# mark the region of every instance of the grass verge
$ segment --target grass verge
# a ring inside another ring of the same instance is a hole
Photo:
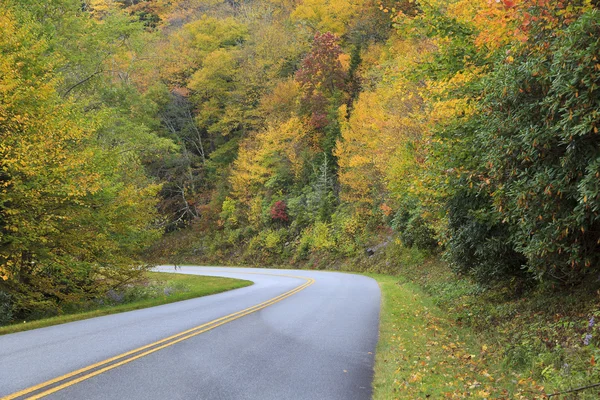
[[[461,399],[465,398],[488,399],[530,399],[543,397],[543,388],[533,380],[507,371],[499,361],[491,346],[469,329],[458,326],[449,315],[435,304],[434,298],[426,294],[417,286],[398,277],[376,274],[366,274],[377,280],[382,290],[382,304],[380,324],[380,335],[377,349],[374,384],[374,400],[407,399]]]
[[[228,278],[193,275],[148,272],[146,280],[128,288],[122,292],[112,292],[104,299],[93,303],[92,310],[88,304],[86,311],[66,314],[58,316],[0,327],[0,335],[34,329],[111,314],[140,309],[218,293],[251,285],[251,281]]]

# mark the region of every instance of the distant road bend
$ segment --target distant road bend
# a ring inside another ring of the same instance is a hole
[[[380,291],[376,281],[364,276],[330,272],[212,267],[182,267],[180,273],[230,277],[251,280],[255,285],[215,295],[134,311],[85,320],[24,332],[0,336],[0,399],[145,399],[268,400],[370,400],[375,348],[378,337]],[[171,265],[156,268],[163,272],[175,272]]]

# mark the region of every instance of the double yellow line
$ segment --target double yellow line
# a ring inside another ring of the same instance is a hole
[[[24,398],[31,399],[39,399],[115,368],[133,361],[180,342],[245,316],[263,309],[297,293],[315,283],[314,279],[305,277],[287,275],[254,273],[260,275],[268,275],[281,276],[304,279],[305,283],[289,291],[264,302],[195,327],[185,331],[135,349],[47,381],[1,398],[0,400],[12,400]]]

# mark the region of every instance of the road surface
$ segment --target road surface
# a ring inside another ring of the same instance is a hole
[[[364,276],[329,272],[211,267],[182,267],[179,273],[221,276],[251,280],[255,285],[219,294],[155,307],[85,320],[24,332],[0,336],[0,399],[44,398],[51,399],[141,399],[274,400],[295,399],[318,400],[370,400],[375,347],[377,343],[380,293],[377,282]],[[165,272],[175,272],[171,265],[156,268]]]

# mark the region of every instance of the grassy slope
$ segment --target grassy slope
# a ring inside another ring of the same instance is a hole
[[[471,330],[457,325],[448,313],[437,306],[432,298],[415,285],[389,275],[369,274],[379,282],[383,297],[380,327],[380,339],[378,343],[374,386],[375,392],[374,399],[477,398],[506,398],[517,399],[542,398],[544,391],[535,381],[507,371],[499,361],[498,355],[493,353],[492,346]]]
[[[379,282],[383,294],[380,328],[380,337],[377,350],[374,386],[374,399],[403,399],[450,398],[454,399],[471,398],[499,398],[524,399],[543,397],[543,389],[529,379],[520,379],[504,370],[486,343],[480,341],[479,337],[469,330],[458,326],[449,318],[448,314],[435,305],[432,298],[424,293],[416,286],[389,275],[369,274]]]
[[[217,277],[164,273],[148,273],[148,279],[161,288],[178,288],[168,295],[163,292],[148,298],[143,298],[119,305],[99,307],[95,309],[79,313],[62,315],[55,317],[0,327],[0,335],[28,330],[101,316],[155,306],[174,302],[218,293],[251,285],[251,281]]]
[[[380,282],[383,298],[380,337],[376,364],[375,399],[465,398],[514,399],[546,399],[545,393],[567,392],[599,382],[599,367],[597,361],[600,357],[598,324],[591,326],[590,315],[595,315],[598,321],[598,301],[591,296],[595,292],[583,287],[563,293],[554,291],[549,293],[542,288],[528,289],[517,295],[523,289],[497,288],[484,290],[467,280],[456,277],[442,261],[431,259],[418,264],[404,265],[396,271],[397,276],[383,275],[371,275]],[[552,399],[600,399],[600,389],[591,387],[584,390],[552,397]],[[589,344],[583,344],[583,337],[589,334]],[[382,265],[381,259],[374,264]]]

